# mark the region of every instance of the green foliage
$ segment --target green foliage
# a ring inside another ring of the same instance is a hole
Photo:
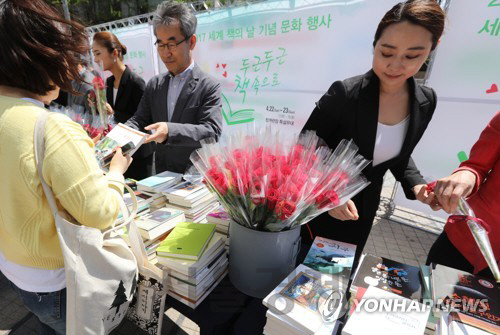
[[[155,10],[157,5],[164,0],[65,0],[68,5],[70,14],[72,19],[76,19],[86,25],[90,26],[108,22],[122,19],[133,16],[149,13]],[[45,0],[57,8],[63,13],[63,0]],[[192,2],[197,10],[205,10],[201,2],[196,1],[176,0],[178,2]],[[232,0],[234,1],[218,0],[219,6],[224,6],[228,3],[238,3],[243,1]],[[215,0],[208,0],[204,3],[210,8],[215,7]]]
[[[108,22],[137,15],[148,13],[154,10],[157,4],[161,2],[160,0],[77,0],[67,0],[70,13],[72,19],[76,19],[89,26]],[[63,0],[49,0],[48,2],[58,8],[62,14],[63,12]]]

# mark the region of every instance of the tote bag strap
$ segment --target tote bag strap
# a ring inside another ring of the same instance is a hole
[[[139,264],[143,265],[146,260],[147,262],[147,256],[142,238],[135,223],[134,219],[136,215],[137,211],[137,199],[133,190],[126,184],[123,186],[127,189],[131,196],[132,202],[134,204],[135,210],[129,211],[122,198],[120,202],[121,211],[126,223],[126,226],[128,226],[128,235],[131,249],[135,256]],[[124,226],[124,223],[117,226],[106,231],[105,234]]]
[[[51,189],[46,183],[43,177],[42,168],[43,170],[43,162],[45,151],[45,140],[44,135],[46,122],[49,116],[49,112],[43,111],[38,116],[35,124],[34,133],[34,142],[35,160],[37,168],[38,175],[40,179],[44,192],[48,201],[54,217],[55,219],[58,214],[58,211],[56,203],[55,198]],[[55,220],[57,225],[57,220]]]

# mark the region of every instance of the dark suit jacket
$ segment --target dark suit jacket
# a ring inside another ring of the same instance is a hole
[[[166,141],[157,145],[155,159],[157,173],[167,170],[175,172],[183,173],[190,163],[189,156],[196,149],[200,147],[200,140],[211,137],[217,140],[222,130],[221,100],[220,85],[214,78],[206,74],[195,64],[187,79],[177,100],[171,120],[168,123],[167,102],[167,95],[170,76],[166,73],[154,77],[149,81],[136,113],[126,124],[137,129],[141,129],[150,124],[160,122],[167,122],[168,128],[168,137]]]
[[[115,102],[113,102],[113,91],[115,78],[112,76],[108,77],[106,81],[106,97],[108,102],[112,107],[114,111],[114,118],[117,123],[126,123],[134,114],[137,110],[139,104],[145,89],[145,81],[138,75],[127,67],[121,77]],[[143,144],[134,155],[134,158],[143,158],[151,155],[154,150],[154,144]]]
[[[113,91],[115,78],[112,76],[108,77],[106,81],[106,97],[108,102],[113,108],[115,112],[114,117],[117,122],[123,123],[127,122],[129,118],[133,116],[137,109],[145,89],[145,81],[139,76],[127,67],[121,77],[115,102],[113,104]]]
[[[333,83],[326,94],[316,103],[316,107],[302,130],[315,130],[320,138],[324,139],[328,146],[334,149],[342,139],[352,139],[359,147],[359,153],[369,160],[373,160],[373,154],[378,121],[379,97],[379,80],[372,70],[365,74]],[[408,199],[416,199],[411,187],[425,182],[411,158],[411,154],[424,132],[433,115],[436,105],[436,95],[433,90],[416,84],[414,78],[408,79],[410,98],[410,121],[407,133],[400,153],[395,157],[374,167],[370,164],[363,172],[372,183],[353,199],[357,207],[361,219],[373,221],[379,203],[384,174],[389,169],[401,184]],[[357,225],[356,221],[351,224]]]

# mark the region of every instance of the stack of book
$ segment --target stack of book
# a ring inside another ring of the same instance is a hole
[[[182,174],[172,172],[168,171],[165,171],[160,173],[141,180],[137,182],[137,190],[144,193],[154,195],[159,195],[164,197],[163,191],[181,182],[182,180]]]
[[[435,312],[435,316],[439,318],[435,334],[440,335],[445,335],[449,334],[458,335],[466,334],[477,335],[481,335],[500,334],[500,290],[495,281],[441,265],[437,265],[434,269],[431,269],[432,297],[436,305]]]
[[[158,265],[169,274],[168,281],[169,295],[192,308],[196,308],[227,274],[228,268],[227,252],[224,248],[224,240],[222,235],[215,232],[215,224],[203,224],[188,222],[184,222],[177,225],[164,240],[156,250]]]
[[[396,294],[390,290],[382,289],[376,286],[369,286],[361,297],[357,297],[348,320],[342,331],[342,335],[363,335],[367,334],[376,335],[399,334],[410,335],[420,335],[424,334],[427,322],[430,312],[430,306],[420,303],[416,300],[412,300]]]
[[[144,193],[139,191],[135,191],[134,193],[136,197],[137,201],[137,206],[138,208],[137,215],[140,215],[146,211],[150,209],[151,205],[158,203],[158,199],[163,196],[160,194],[155,194],[153,195]],[[132,199],[130,193],[126,193],[122,196],[124,201],[129,210],[133,210],[133,204]],[[117,220],[122,220],[122,213],[120,212],[118,216]]]
[[[207,214],[206,219],[208,223],[216,224],[216,231],[224,236],[226,250],[230,249],[229,248],[229,231],[230,217],[228,213],[224,211],[224,207],[220,206],[218,208],[211,212]]]
[[[351,295],[350,303],[351,309],[348,320],[342,331],[342,335],[385,334],[389,332],[397,334],[420,335],[426,333],[430,318],[431,310],[430,305],[420,303],[425,291],[419,267],[409,265],[385,258],[364,253],[361,258],[350,289]]]
[[[153,240],[166,233],[170,231],[180,222],[185,221],[184,213],[179,210],[167,208],[164,207],[147,213],[140,216],[135,220],[137,226],[140,234],[146,240]]]
[[[203,183],[198,183],[194,184],[190,182],[185,181],[162,191],[166,197],[168,202],[167,207],[179,209],[184,211],[187,221],[196,222],[206,222],[206,215],[219,206],[219,204],[216,199],[215,194],[211,193]]]
[[[303,264],[322,273],[329,274],[336,277],[346,286],[349,280],[351,273],[356,249],[356,245],[320,237],[316,237],[309,251],[304,260]]]
[[[264,330],[264,335],[301,334],[308,334],[325,335],[335,334],[339,325],[338,318],[344,307],[341,302],[344,298],[346,287],[332,276],[327,274],[323,274],[301,264],[286,278],[263,300],[263,304],[269,309],[266,314],[267,320]]]
[[[144,241],[145,248],[149,260],[155,262],[156,254],[156,249],[174,227],[177,223],[185,221],[184,213],[182,211],[163,208],[161,208],[156,210],[144,213],[137,217],[135,221],[139,232]]]

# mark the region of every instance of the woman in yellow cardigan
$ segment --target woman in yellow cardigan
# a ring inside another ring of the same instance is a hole
[[[37,174],[34,156],[34,128],[37,117],[43,111],[44,105],[57,97],[60,88],[72,92],[71,80],[79,77],[77,68],[78,56],[88,50],[87,39],[80,24],[63,21],[58,12],[41,0],[0,0],[0,101],[0,172],[2,188],[0,195],[0,269],[27,306],[41,320],[42,334],[64,334],[66,326],[64,263],[53,217]],[[123,174],[132,160],[118,149],[111,163],[110,172],[104,177],[94,156],[93,143],[82,128],[63,115],[57,114],[49,116],[45,130],[45,155],[42,174],[54,193],[59,204],[83,225],[104,229],[111,225],[120,210],[116,192],[123,193]]]

